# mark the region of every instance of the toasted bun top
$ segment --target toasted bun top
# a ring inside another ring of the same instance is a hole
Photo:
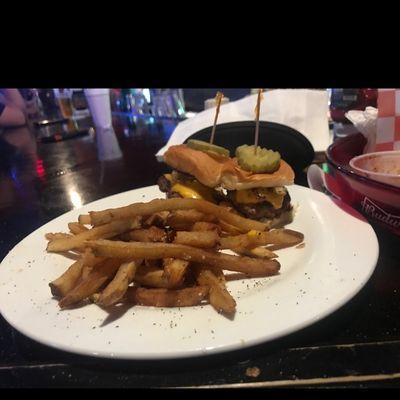
[[[228,190],[240,190],[254,188],[284,186],[293,184],[294,180],[294,173],[290,165],[281,159],[280,166],[278,170],[273,173],[257,174],[241,169],[236,160],[231,158],[215,155],[192,149],[185,145],[176,145],[170,147],[164,155],[164,161],[174,169],[194,176],[200,182],[206,186],[214,188],[220,186]]]

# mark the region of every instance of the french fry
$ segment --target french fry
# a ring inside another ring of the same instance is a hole
[[[244,248],[240,249],[231,249],[234,251],[238,254],[247,256],[252,257],[264,258],[269,259],[277,258],[279,256],[270,250],[264,247],[254,247],[256,248],[248,249]]]
[[[176,258],[200,263],[238,272],[242,272],[251,276],[268,276],[277,274],[280,268],[279,262],[275,260],[268,260],[237,256],[214,252],[207,251],[192,247],[183,245],[164,243],[151,243],[129,242],[101,240],[88,241],[84,244],[93,249],[95,255],[99,256],[120,258],[125,259],[136,258],[153,259]]]
[[[65,296],[75,285],[78,281],[81,276],[83,264],[82,258],[75,262],[59,277],[55,280],[49,283],[53,296],[60,297]]]
[[[50,241],[56,240],[59,239],[71,238],[73,237],[72,235],[67,233],[58,232],[56,233],[47,233],[45,234],[45,238]]]
[[[146,227],[156,226],[161,228],[165,227],[167,223],[167,219],[170,213],[169,211],[161,211],[151,215],[143,221],[143,226]]]
[[[216,217],[210,214],[205,214],[194,209],[189,209],[187,210],[178,210],[172,211],[169,215],[167,219],[167,224],[175,229],[183,230],[187,230],[191,228],[194,223],[202,221],[208,222],[212,222],[216,221]]]
[[[264,231],[268,226],[267,224],[245,218],[228,211],[225,207],[220,207],[214,204],[204,200],[192,199],[172,198],[170,199],[156,199],[146,203],[135,203],[128,206],[100,211],[93,211],[89,213],[91,224],[95,226],[106,224],[115,219],[124,219],[142,215],[150,215],[162,211],[169,211],[194,209],[203,213],[213,215],[220,220],[224,221],[236,227],[242,232],[247,232],[251,230],[255,230]]]
[[[80,279],[83,280],[87,278],[87,276],[91,273],[93,269],[93,265],[84,264],[82,268],[81,275]],[[98,259],[99,259],[103,260],[104,258],[99,257]]]
[[[234,208],[232,204],[228,202],[222,201],[221,203],[220,201],[218,205],[227,209],[227,210],[236,214],[239,215],[239,212]]]
[[[183,283],[186,271],[189,263],[185,261],[176,259],[169,258],[164,260],[164,270],[153,266],[142,265],[138,270],[135,276],[135,282],[144,286],[160,288],[179,288]]]
[[[88,228],[81,224],[77,222],[70,222],[69,224],[68,222],[68,227],[71,233],[75,235],[86,231],[88,230]]]
[[[127,297],[130,302],[146,306],[161,307],[187,307],[199,305],[204,302],[209,291],[209,287],[205,286],[196,286],[187,288],[175,290],[165,289],[150,289],[139,287],[129,287],[127,293]]]
[[[218,236],[221,232],[221,228],[218,224],[210,222],[199,221],[194,223],[191,229],[193,231],[216,231],[218,234]]]
[[[81,277],[80,279],[86,279],[86,278],[90,273],[95,266],[99,264],[105,260],[103,257],[95,257],[92,250],[88,248],[87,247],[82,255],[83,268],[82,266],[82,270]]]
[[[93,303],[97,303],[98,300],[100,296],[100,293],[94,293],[87,298]]]
[[[222,269],[217,267],[210,267],[210,266],[208,267],[218,279],[221,283],[221,284],[225,286],[226,284],[226,277]]]
[[[222,237],[220,239],[220,243],[219,248],[222,249],[242,249],[249,248],[253,244],[253,240],[252,239],[249,235],[245,234],[241,234],[241,235]],[[255,247],[256,245],[252,246]]]
[[[289,229],[285,229],[279,228],[281,229],[276,229],[266,232],[255,232],[255,240],[258,245],[270,244],[277,245],[283,244],[284,245],[289,244],[290,246],[294,246],[300,243],[304,240],[304,235],[300,232],[293,230]],[[252,234],[251,230],[248,234]]]
[[[113,277],[121,264],[121,260],[115,259],[106,259],[97,268],[93,269],[89,275],[63,297],[59,302],[59,307],[64,308],[76,304],[95,293],[100,289]]]
[[[148,267],[143,265],[138,268],[136,275],[135,273],[134,281],[143,286],[151,287],[156,288],[169,288],[169,283],[165,276],[163,269]]]
[[[223,232],[225,232],[232,235],[237,235],[242,234],[242,231],[236,227],[222,220],[219,220],[219,224]]]
[[[83,215],[79,215],[78,220],[80,224],[85,225],[91,225],[91,222],[90,215],[86,215],[82,214]]]
[[[188,232],[184,231],[177,231],[175,236],[174,243],[179,244],[201,248],[214,248],[219,242],[219,234],[214,230],[212,231],[192,231]]]
[[[101,293],[99,297],[96,302],[98,304],[101,306],[107,307],[117,303],[123,297],[127,290],[129,285],[132,281],[136,272],[138,265],[140,265],[143,260],[133,260],[128,262],[121,264],[114,278],[106,287]]]
[[[199,285],[208,286],[210,287],[209,297],[210,303],[218,312],[223,313],[230,315],[234,314],[236,310],[236,302],[230,294],[226,288],[225,284],[219,280],[215,274],[211,270],[206,267],[200,266],[195,266],[197,275],[197,281]]]
[[[94,267],[105,259],[101,257],[95,257],[91,249],[86,249],[84,253],[82,254],[80,259],[70,266],[60,277],[53,281],[49,283],[50,288],[53,295],[59,297],[63,297],[78,284],[80,280],[85,279]]]
[[[270,244],[286,244],[292,246],[296,245],[302,242],[304,238],[304,235],[296,231],[285,229],[278,229],[266,232],[254,231],[250,231],[246,234],[226,237],[221,237],[220,244],[220,249],[240,249],[247,248],[249,249],[260,246],[264,246]]]
[[[47,252],[57,252],[70,250],[83,247],[85,240],[103,238],[109,238],[117,235],[132,229],[139,228],[141,219],[137,217],[125,220],[117,220],[109,223],[86,231],[71,237],[56,239],[49,242],[47,248]]]
[[[149,242],[166,242],[167,238],[167,235],[164,229],[159,228],[155,226],[151,226],[150,228],[144,229],[138,229],[131,231],[126,234],[130,241]]]
[[[185,274],[190,263],[187,261],[176,259],[168,259],[170,258],[164,260],[164,276],[167,283],[167,287],[172,289],[181,287],[184,282]]]

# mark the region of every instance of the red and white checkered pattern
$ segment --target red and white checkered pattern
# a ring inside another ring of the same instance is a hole
[[[378,89],[378,110],[377,131],[375,151],[381,151],[400,150],[400,89]]]

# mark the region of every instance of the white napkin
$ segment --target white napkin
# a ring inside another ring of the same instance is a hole
[[[377,130],[377,126],[378,110],[373,107],[366,107],[365,111],[355,110],[350,110],[345,114],[346,118],[350,120],[360,133],[364,135],[368,142],[364,149],[363,153],[369,153],[375,151],[376,138]]]
[[[279,123],[297,130],[310,140],[316,152],[325,151],[332,140],[329,132],[328,115],[328,92],[324,90],[296,89],[278,89],[265,92],[260,108],[260,120]],[[194,133],[213,124],[215,108],[202,111],[195,116],[178,124],[166,145],[157,152],[156,156],[160,162],[164,153],[171,145],[181,144]],[[254,110],[258,96],[255,94],[221,106],[217,124],[239,121],[245,121],[254,120],[255,116]]]

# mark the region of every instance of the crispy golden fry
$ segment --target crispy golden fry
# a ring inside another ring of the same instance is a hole
[[[91,295],[87,298],[93,303],[97,303],[98,300],[100,296],[100,293],[95,293]]]
[[[210,287],[209,297],[210,303],[218,312],[227,314],[231,315],[235,313],[236,309],[236,302],[230,294],[226,288],[225,284],[219,280],[215,274],[211,270],[206,267],[200,266],[196,266],[197,282],[201,285]]]
[[[292,246],[296,245],[300,243],[304,240],[304,235],[300,232],[294,230],[288,229],[284,229],[275,229],[268,232],[256,232],[256,238],[257,243],[266,243],[266,244],[270,243],[276,245],[281,244],[285,244],[283,245],[289,244]],[[249,231],[250,235],[253,233]],[[267,235],[264,234],[267,233]]]
[[[83,215],[79,215],[78,220],[80,224],[85,225],[91,225],[91,222],[90,215],[85,215],[81,214]]]
[[[84,245],[85,240],[101,238],[109,238],[117,235],[132,229],[139,228],[140,226],[140,216],[125,220],[117,220],[110,223],[89,230],[68,238],[57,239],[49,242],[47,247],[47,251],[52,252],[56,252],[69,250],[79,248]]]
[[[209,291],[208,286],[195,286],[187,288],[175,290],[165,289],[153,289],[129,287],[127,293],[127,297],[130,302],[146,306],[161,307],[185,307],[198,305],[204,302]]]
[[[218,279],[221,283],[221,284],[226,285],[226,278],[224,273],[222,269],[217,267],[208,267]]]
[[[92,250],[88,248],[86,248],[84,253],[82,255],[83,268],[82,269],[81,279],[86,279],[86,278],[90,273],[95,266],[99,264],[105,260],[103,257],[95,257]]]
[[[105,259],[95,257],[91,249],[86,249],[86,251],[82,254],[80,259],[70,266],[60,277],[53,281],[49,284],[51,291],[54,296],[65,296],[72,288],[76,286],[80,279],[84,279],[94,266],[95,266]]]
[[[50,241],[56,240],[59,239],[72,238],[73,236],[73,235],[66,233],[58,232],[56,233],[47,233],[45,234],[45,238]]]
[[[237,256],[214,252],[207,251],[196,248],[183,245],[164,243],[155,243],[127,242],[104,240],[97,240],[93,241],[88,241],[84,244],[93,249],[94,253],[98,256],[113,257],[125,259],[136,258],[152,259],[171,258],[177,258],[189,261],[197,262],[233,271],[242,272],[248,275],[255,276],[269,276],[278,273],[281,265],[275,260],[268,260]]]
[[[83,263],[82,259],[79,259],[70,266],[60,277],[53,281],[49,283],[53,296],[61,297],[66,295],[75,285],[78,281],[81,276],[82,271]]]
[[[260,246],[264,246],[270,244],[290,244],[290,246],[294,246],[302,241],[304,237],[301,233],[287,229],[278,229],[266,232],[254,231],[249,231],[248,233],[235,236],[222,237],[220,241],[220,249],[249,249]]]
[[[164,229],[159,228],[155,226],[151,226],[150,228],[144,229],[139,229],[131,231],[126,234],[130,241],[149,242],[166,242],[167,238],[167,235]]]
[[[221,228],[218,224],[210,222],[199,221],[194,223],[191,230],[194,231],[216,231],[218,234],[218,236],[221,232]]]
[[[252,247],[250,246],[254,244],[253,243],[252,237],[246,234],[239,234],[241,235],[222,237],[220,239],[220,243],[219,248],[222,249],[242,249]]]
[[[220,238],[217,232],[214,230],[212,231],[192,231],[188,232],[184,231],[177,231],[175,236],[174,243],[179,244],[201,248],[215,248],[218,243]]]
[[[142,225],[145,227],[155,226],[163,228],[167,225],[167,219],[170,213],[169,211],[161,211],[151,215],[147,218],[145,220]]]
[[[249,277],[249,276],[242,273],[236,272],[232,273],[229,273],[225,275],[225,281],[228,282],[234,281],[247,279],[251,279],[253,277]]]
[[[220,220],[219,219],[219,224],[223,232],[225,232],[232,235],[237,235],[242,234],[242,231],[234,226],[224,221]]]
[[[91,265],[86,265],[88,264],[84,265],[83,265],[81,273],[81,275],[80,279],[82,280],[86,279],[88,275],[92,272],[93,268],[93,266]],[[101,259],[105,259],[103,258],[98,258]]]
[[[188,261],[181,260],[168,258],[164,260],[164,276],[167,282],[167,287],[172,289],[181,287],[184,282],[185,274],[189,265]]]
[[[117,303],[123,297],[127,290],[129,285],[132,281],[136,272],[137,267],[141,264],[143,260],[134,260],[121,264],[114,278],[106,287],[101,293],[99,298],[95,302],[101,306],[107,307]]]
[[[156,288],[169,288],[169,283],[165,276],[164,270],[143,265],[138,268],[136,275],[135,273],[134,281],[143,286],[151,287]]]
[[[235,213],[235,214],[239,215],[238,211],[231,205],[233,204],[223,201],[218,204],[218,205],[225,208],[231,212]]]
[[[256,248],[248,249],[244,248],[240,249],[231,249],[234,251],[238,254],[247,256],[252,257],[264,258],[269,259],[277,258],[279,256],[270,250],[264,247],[254,247]]]
[[[86,231],[88,230],[88,228],[78,222],[70,222],[69,224],[68,222],[68,227],[71,233],[75,235]]]
[[[161,269],[157,266],[149,264],[140,266],[135,276],[134,280],[141,285],[150,287],[163,288],[175,288],[180,287],[183,283],[186,271],[189,263],[185,261],[169,258],[164,260],[164,269]],[[149,261],[159,261],[157,260],[146,260]]]
[[[167,220],[167,224],[173,228],[178,230],[187,230],[191,228],[193,224],[200,221],[211,222],[216,221],[216,216],[209,214],[205,214],[196,210],[192,209],[186,210],[176,210],[171,212]]]
[[[82,280],[79,284],[70,291],[60,300],[59,305],[62,309],[75,304],[95,293],[100,289],[113,277],[121,264],[121,260],[115,259],[106,259],[89,274],[86,279]]]
[[[128,206],[100,211],[93,211],[89,213],[92,225],[96,226],[106,224],[115,219],[123,219],[141,215],[148,215],[163,211],[185,210],[194,209],[203,213],[213,215],[219,219],[228,223],[234,226],[243,232],[247,232],[253,229],[263,231],[267,229],[268,225],[260,222],[244,218],[240,216],[228,211],[225,207],[221,207],[204,200],[192,199],[172,198],[170,199],[156,199],[146,203],[135,203]]]

